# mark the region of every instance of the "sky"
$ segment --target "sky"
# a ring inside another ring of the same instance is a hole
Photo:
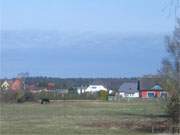
[[[1,0],[2,2],[1,9],[2,7],[2,29],[13,29],[17,30],[30,29],[57,30],[80,31],[110,31],[133,32],[148,32],[160,31],[164,32],[168,31],[172,29],[173,18],[169,17],[169,9],[167,6],[169,0],[134,0],[136,1],[128,0],[49,0],[31,0],[27,1],[21,0]]]
[[[175,24],[173,6],[169,6],[169,0],[90,0],[31,0],[27,1],[23,0],[0,0],[1,4],[0,8],[1,18],[1,30],[3,30],[1,37],[1,77],[12,77],[21,72],[30,72],[31,75],[38,76],[42,75],[61,77],[122,77],[141,76],[145,74],[155,74],[160,66],[161,59],[165,56],[164,41],[164,36],[173,31]],[[27,54],[27,58],[23,56]]]

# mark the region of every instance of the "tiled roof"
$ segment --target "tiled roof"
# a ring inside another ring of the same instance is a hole
[[[124,92],[129,93],[138,92],[138,83],[136,82],[128,82],[124,83],[120,86],[119,91],[120,92]]]

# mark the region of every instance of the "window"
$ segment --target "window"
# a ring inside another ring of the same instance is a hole
[[[162,91],[161,96],[162,97],[167,97],[167,93],[164,92],[164,94]]]
[[[155,97],[155,94],[152,92],[148,92],[148,97]]]

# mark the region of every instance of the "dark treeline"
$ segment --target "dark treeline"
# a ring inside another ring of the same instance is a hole
[[[160,83],[161,85],[161,81],[160,76],[156,75],[151,76],[147,75],[147,76],[140,77],[122,78],[66,78],[50,77],[46,77],[42,76],[38,77],[21,77],[21,81],[22,79],[25,85],[28,86],[32,85],[39,89],[44,88],[48,88],[48,84],[50,83],[52,84],[53,82],[53,88],[66,89],[73,89],[79,87],[86,87],[90,85],[102,85],[109,89],[116,90],[118,90],[120,86],[122,83],[127,82],[136,82],[139,80],[145,82],[153,82]],[[4,80],[14,81],[17,79],[15,78],[11,78],[13,79],[0,79],[1,84]]]
[[[54,83],[56,88],[63,88],[68,89],[76,87],[92,85],[103,85],[109,89],[117,90],[119,87],[123,82],[132,81],[136,81],[139,79],[137,78],[69,78],[65,79],[61,78],[45,77],[28,77],[25,79],[25,83],[29,85],[35,84],[36,86],[41,87],[47,87],[48,83]]]

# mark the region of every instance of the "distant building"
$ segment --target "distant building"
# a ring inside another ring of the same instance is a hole
[[[167,97],[168,95],[168,93],[164,90],[162,88],[159,84],[152,84],[151,86],[149,85],[145,86],[145,84],[140,91],[140,97],[144,98],[148,98],[163,97]]]
[[[108,91],[107,88],[103,87],[105,86],[99,85],[90,85],[89,88],[88,86],[86,90],[85,88],[85,92],[95,93],[101,91],[101,90],[106,91]]]
[[[120,86],[120,87],[118,91],[120,97],[121,96],[122,97],[135,98],[139,97],[138,84],[137,82],[126,82],[124,83]]]
[[[142,78],[140,82],[141,82],[140,85],[140,89],[141,87],[140,92],[140,97],[143,98],[149,98],[160,97],[164,97],[168,96],[168,92],[163,89],[161,83],[161,78]]]
[[[8,90],[10,87],[10,83],[9,85],[8,81],[5,80],[1,85],[1,89],[4,90]]]

